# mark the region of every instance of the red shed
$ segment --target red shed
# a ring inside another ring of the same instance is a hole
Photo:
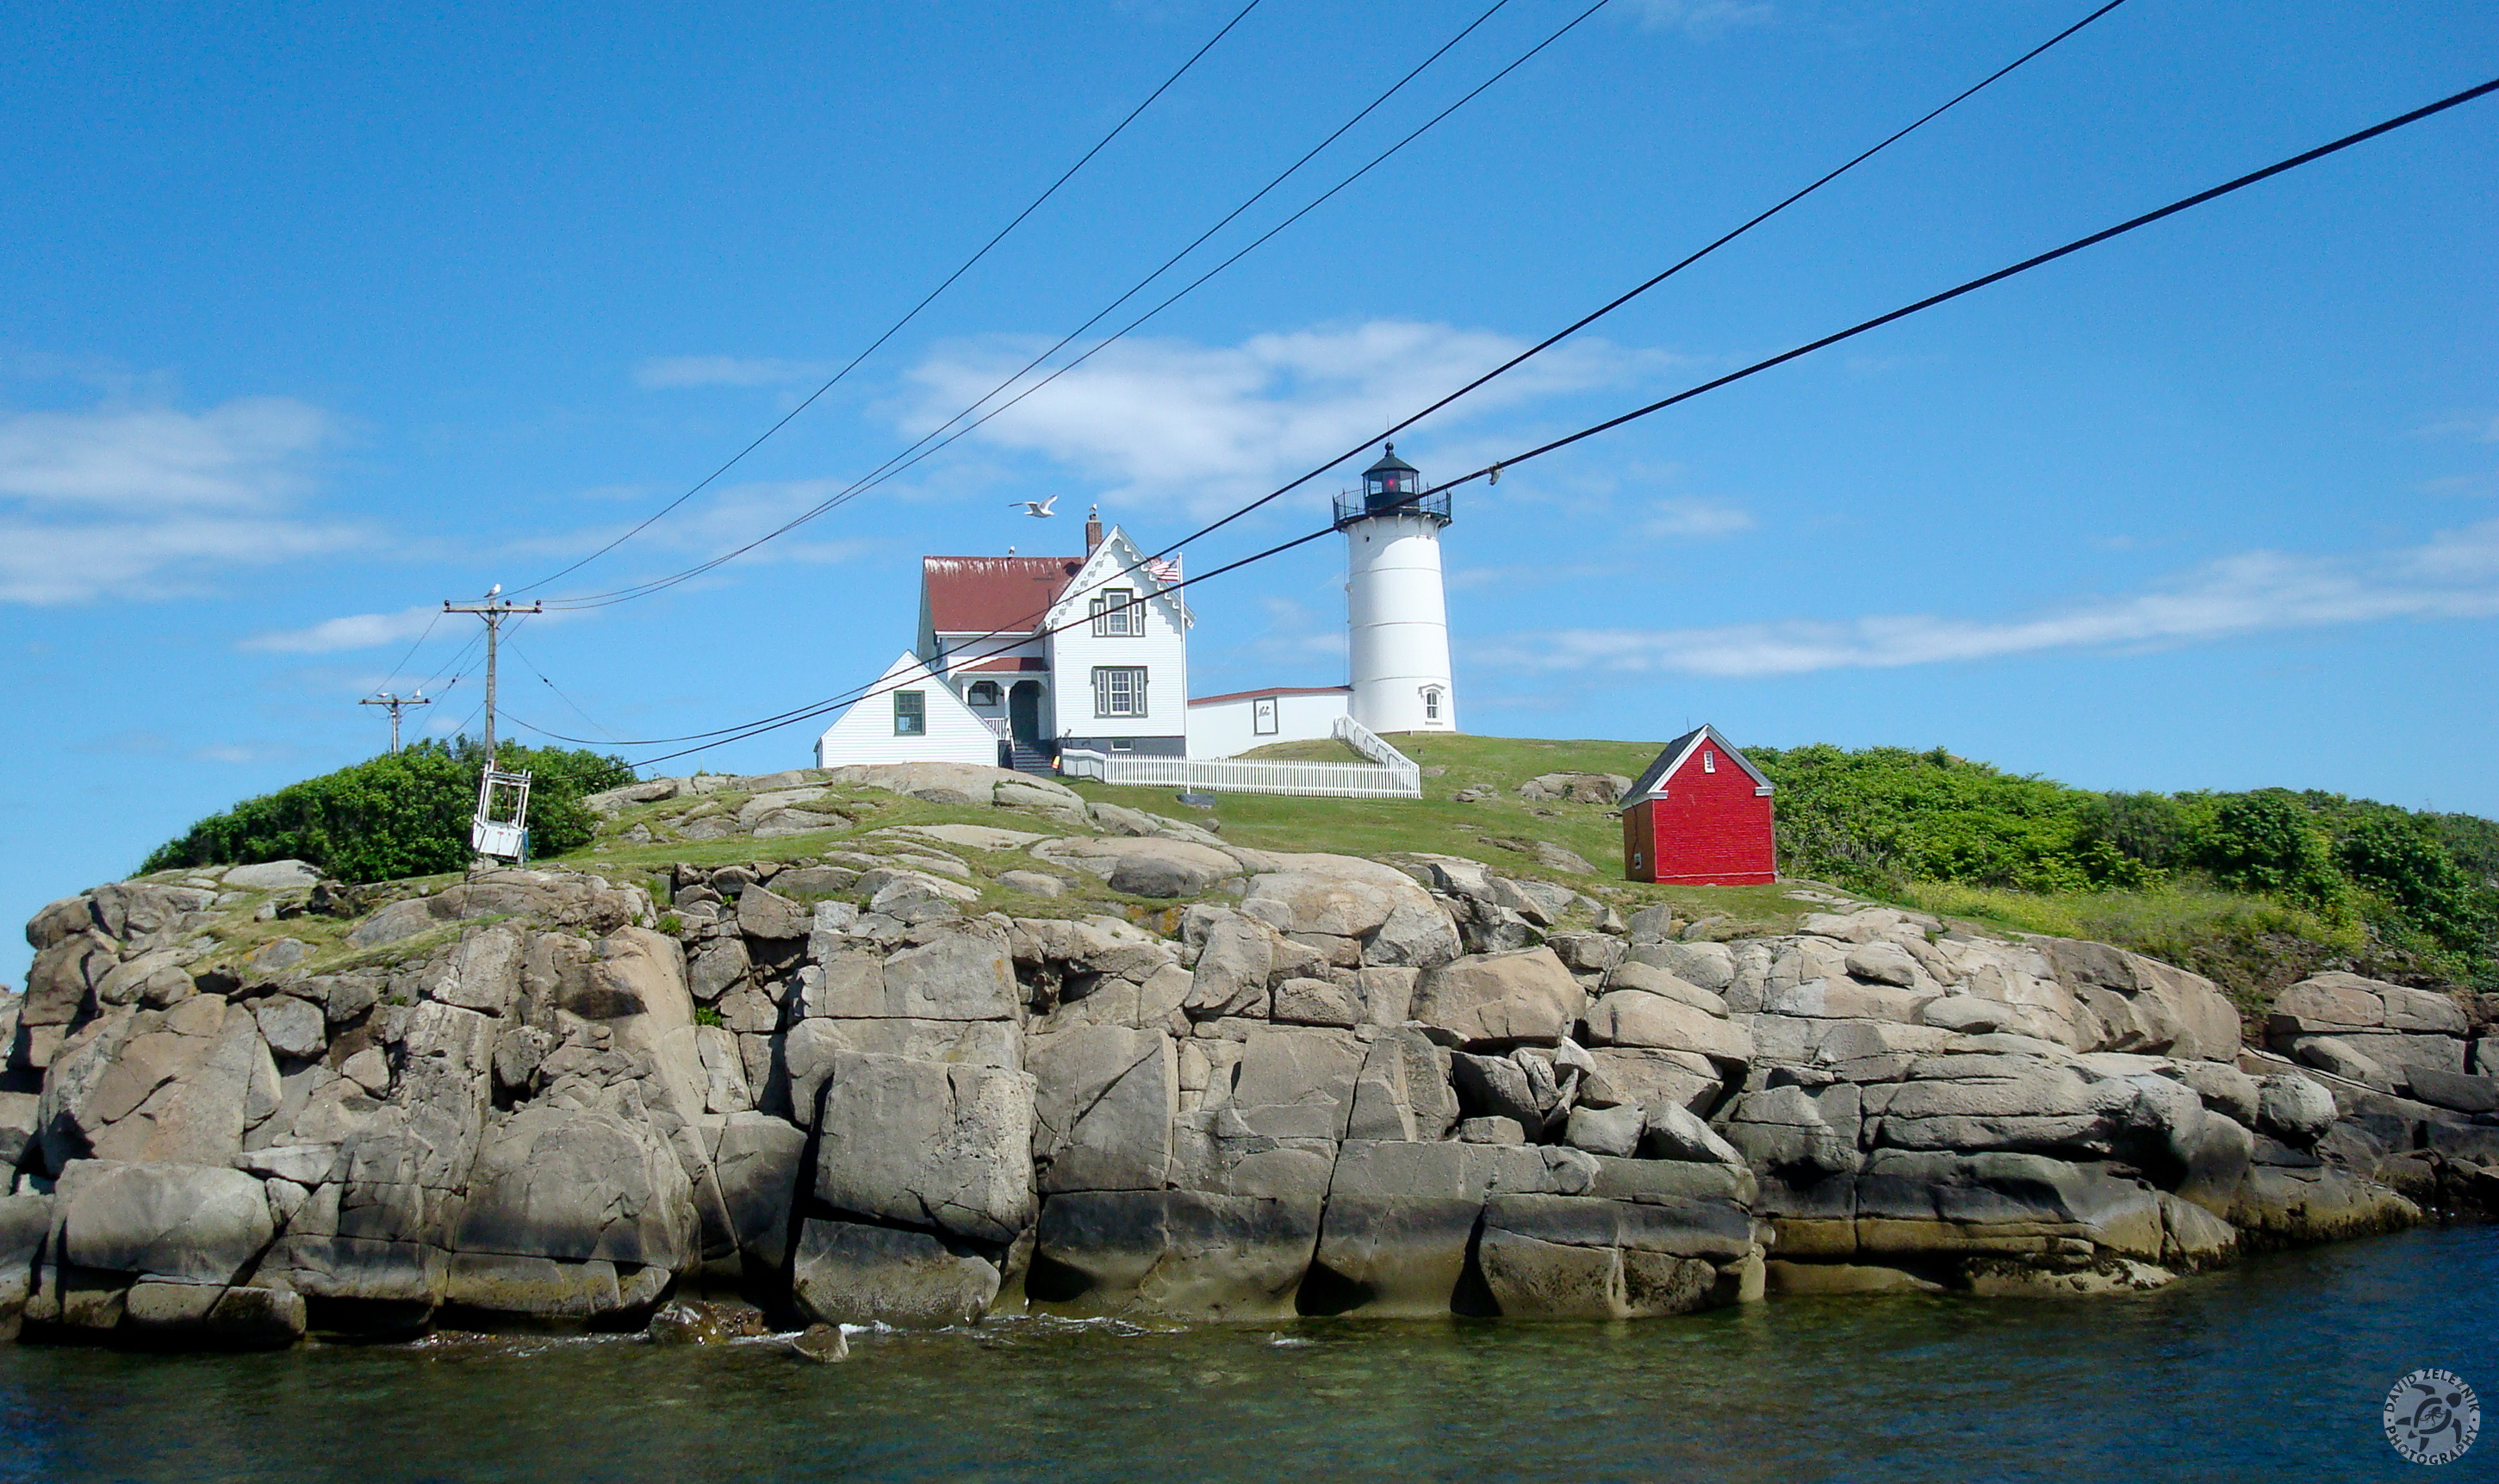
[[[1621,801],[1626,879],[1635,881],[1686,885],[1762,885],[1775,881],[1771,783],[1706,724],[1669,744],[1646,772],[1625,793]]]

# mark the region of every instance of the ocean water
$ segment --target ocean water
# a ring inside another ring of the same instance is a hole
[[[857,1334],[848,1364],[814,1366],[762,1340],[698,1351],[617,1339],[460,1341],[238,1356],[163,1356],[42,1346],[0,1346],[0,1480],[848,1480],[1111,1481],[1115,1480],[1724,1480],[2499,1479],[2499,1436],[2437,1470],[2404,1462],[2384,1440],[2378,1418],[2388,1386],[2417,1366],[2453,1370],[2499,1403],[2499,1228],[2460,1228],[2283,1253],[2150,1295],[2060,1303],[1917,1298],[1787,1300],[1683,1319],[1616,1325],[1305,1321],[1279,1328],[1181,1328],[1015,1320],[933,1335]]]

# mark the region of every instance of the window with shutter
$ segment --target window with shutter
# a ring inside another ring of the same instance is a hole
[[[1095,714],[1100,717],[1143,717],[1148,714],[1147,703],[1148,671],[1145,666],[1096,666],[1091,671],[1095,700]]]
[[[1143,636],[1143,606],[1130,589],[1106,589],[1092,603],[1090,609],[1094,636]]]

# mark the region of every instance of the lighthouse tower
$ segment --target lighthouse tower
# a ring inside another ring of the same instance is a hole
[[[1415,499],[1422,486],[1418,470],[1395,455],[1392,443],[1364,474],[1362,495],[1338,497],[1335,527],[1347,534],[1349,627],[1350,715],[1374,732],[1456,731],[1439,533],[1452,519],[1446,492]]]

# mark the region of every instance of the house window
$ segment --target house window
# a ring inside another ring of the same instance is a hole
[[[1262,735],[1278,734],[1280,730],[1278,709],[1279,703],[1276,697],[1254,698],[1252,709],[1253,734]]]
[[[900,691],[893,694],[893,729],[896,736],[920,736],[925,734],[925,694],[919,691]]]
[[[1438,723],[1442,717],[1443,691],[1437,687],[1426,687],[1421,693],[1425,720],[1429,723]]]
[[[1143,636],[1143,606],[1130,589],[1107,589],[1092,601],[1090,609],[1095,636]]]
[[[1714,751],[1704,750],[1703,757],[1704,772],[1713,774],[1716,770],[1716,759]]]
[[[1145,717],[1148,713],[1147,690],[1148,672],[1145,666],[1096,666],[1091,671],[1095,703],[1095,714],[1100,717]]]
[[[991,681],[982,680],[973,682],[967,692],[967,702],[974,707],[993,708],[1001,704],[1001,694],[998,683]]]

